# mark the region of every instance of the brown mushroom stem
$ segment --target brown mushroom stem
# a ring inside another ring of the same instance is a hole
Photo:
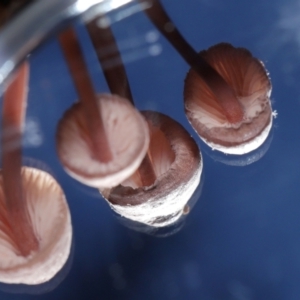
[[[134,102],[129,83],[119,50],[116,42],[110,27],[102,28],[98,26],[97,18],[86,25],[98,58],[100,64],[107,82],[112,94],[116,94],[129,100],[134,106]],[[149,154],[147,153],[138,170],[142,182],[144,186],[149,186],[155,183],[156,177]]]
[[[243,108],[239,102],[234,91],[217,71],[206,62],[189,44],[184,38],[171,20],[161,4],[159,0],[152,0],[149,6],[145,11],[151,21],[164,36],[180,54],[193,70],[195,70],[200,77],[205,81],[215,95],[221,107],[223,108],[224,114],[229,122],[233,124],[241,122],[244,116]],[[138,0],[143,4],[146,0]]]
[[[91,142],[94,149],[94,156],[102,162],[106,163],[112,160],[112,155],[108,141],[100,111],[97,102],[97,97],[87,68],[85,62],[83,54],[76,36],[75,30],[73,28],[69,28],[60,34],[59,41],[63,51],[66,60],[80,100],[83,104],[87,128],[92,136]]]
[[[28,78],[29,68],[26,62],[20,68],[14,79],[7,89],[4,95],[2,129],[3,127],[2,144],[2,150],[3,180],[5,197],[9,220],[15,242],[21,255],[26,256],[39,248],[39,243],[33,229],[27,209],[25,195],[23,192],[22,180],[21,176],[22,154],[21,144],[22,138],[22,128],[26,104]]]
[[[116,94],[129,100],[134,105],[133,99],[126,73],[121,57],[119,50],[110,27],[102,28],[98,26],[98,19],[96,18],[87,24],[86,26],[97,55],[99,62],[100,63],[108,85],[112,93]]]

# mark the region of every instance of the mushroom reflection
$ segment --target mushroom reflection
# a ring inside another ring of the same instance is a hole
[[[46,172],[32,168],[25,167],[21,168],[22,155],[21,150],[21,137],[26,101],[28,74],[28,66],[25,62],[17,72],[16,76],[4,94],[3,113],[2,160],[3,168],[0,175],[0,282],[12,283],[37,284],[48,281],[60,270],[65,263],[69,255],[72,236],[72,230],[69,210],[63,193],[57,182]]]
[[[149,134],[147,124],[139,113],[127,100],[115,95],[96,95],[93,88],[80,46],[77,40],[74,29],[68,29],[60,35],[60,42],[76,88],[79,95],[80,101],[67,111],[58,125],[57,136],[57,148],[59,157],[67,172],[74,178],[87,185],[94,187],[111,187],[117,185],[132,174],[137,169],[146,153],[149,142]]]
[[[202,170],[202,160],[198,147],[187,131],[178,123],[169,117],[157,112],[144,111],[143,113],[149,125],[150,131],[150,145],[148,151],[151,163],[155,173],[156,179],[153,185],[149,186],[143,185],[140,173],[136,172],[129,178],[116,187],[109,190],[100,190],[102,194],[108,201],[111,207],[122,216],[129,219],[156,227],[163,227],[175,222],[182,216],[185,206],[193,194],[199,184]]]
[[[271,85],[266,71],[262,63],[251,55],[246,49],[235,48],[228,44],[220,44],[198,54],[187,42],[177,29],[165,11],[159,0],[154,0],[146,11],[150,19],[192,68],[187,77],[185,88],[185,101],[187,116],[192,125],[202,139],[212,147],[225,153],[236,154],[243,154],[251,151],[259,147],[267,137],[272,125],[272,112],[269,98],[271,90]]]

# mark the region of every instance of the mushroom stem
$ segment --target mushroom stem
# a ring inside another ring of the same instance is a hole
[[[99,61],[101,65],[104,74],[108,85],[112,93],[118,95],[127,99],[134,105],[134,103],[132,95],[124,66],[122,62],[121,56],[117,45],[110,27],[102,28],[98,26],[98,19],[94,19],[86,25],[88,31]]]
[[[59,41],[69,68],[71,75],[79,96],[80,101],[83,103],[84,110],[87,128],[92,136],[91,142],[94,149],[94,156],[102,162],[106,163],[112,160],[112,155],[105,130],[100,109],[97,104],[97,97],[87,68],[85,62],[83,54],[76,36],[75,30],[73,28],[69,28],[59,35]]]
[[[102,28],[98,26],[97,18],[86,25],[98,58],[100,64],[103,70],[107,82],[112,94],[116,94],[129,100],[134,106],[134,102],[126,72],[117,44],[110,27]],[[149,154],[147,153],[138,169],[141,180],[144,186],[149,186],[155,183],[156,177]]]
[[[223,108],[224,114],[229,122],[233,124],[241,122],[244,116],[243,108],[239,102],[234,91],[217,71],[198,54],[190,45],[181,34],[167,14],[159,0],[152,0],[149,6],[145,11],[151,21],[164,36],[180,54],[190,66],[207,84],[215,95],[221,107]],[[142,3],[146,0],[137,0]]]
[[[23,190],[21,174],[22,156],[21,141],[22,143],[22,126],[24,119],[26,104],[29,67],[25,62],[18,71],[14,79],[7,89],[4,95],[2,129],[3,127],[2,142],[2,155],[3,175],[4,191],[9,220],[15,242],[21,255],[26,256],[39,248],[39,243],[33,229],[27,208],[25,195]]]

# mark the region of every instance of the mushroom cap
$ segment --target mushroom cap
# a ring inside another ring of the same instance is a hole
[[[148,122],[151,134],[150,146],[148,152],[157,178],[154,184],[148,187],[144,187],[139,184],[138,176],[137,172],[131,177],[118,186],[109,190],[101,189],[100,191],[104,197],[115,211],[122,216],[135,221],[157,227],[164,227],[177,221],[183,213],[184,207],[193,194],[199,183],[202,171],[202,158],[198,146],[186,130],[179,123],[167,116],[158,112],[146,111],[142,113]]]
[[[113,158],[107,163],[101,162],[94,157],[91,145],[91,136],[88,131],[85,121],[82,104],[79,102],[73,105],[65,114],[58,125],[57,136],[57,147],[58,155],[67,173],[77,180],[87,185],[98,188],[115,186],[133,174],[140,164],[146,153],[149,143],[149,132],[148,127],[144,119],[128,100],[115,95],[103,94],[98,96],[98,107],[101,107],[101,114]]]
[[[17,254],[13,239],[9,234],[10,230],[7,226],[8,215],[6,209],[2,175],[0,178],[0,204],[1,208],[0,217],[0,281],[7,283],[18,283],[36,285],[48,281],[63,267],[69,256],[71,246],[72,234],[72,227],[69,209],[63,192],[61,188],[54,178],[46,172],[33,168],[27,167],[23,167],[21,173],[24,197],[26,200],[27,208],[34,232],[39,242],[39,250],[26,257]]]
[[[213,92],[208,86],[203,79],[198,76],[194,70],[189,71],[185,80],[184,95],[185,107],[186,115],[189,121],[202,140],[214,149],[230,154],[245,154],[259,147],[266,139],[272,126],[272,112],[270,100],[271,88],[271,84],[266,70],[262,62],[252,56],[250,52],[243,48],[236,48],[229,44],[225,43],[220,43],[198,54],[203,58],[224,78],[228,85],[232,87],[244,111],[244,116],[243,121],[237,124],[230,124],[227,120],[220,105]]]

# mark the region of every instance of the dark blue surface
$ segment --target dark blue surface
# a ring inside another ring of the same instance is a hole
[[[42,144],[36,146],[29,142],[24,150],[24,155],[42,161],[48,165],[66,193],[72,216],[75,242],[73,264],[67,277],[54,291],[37,296],[19,295],[0,292],[0,299],[119,299],[137,300],[144,299],[266,300],[271,299],[300,300],[300,135],[300,96],[300,36],[299,31],[300,1],[192,0],[183,1],[165,0],[164,5],[181,32],[196,49],[201,50],[220,42],[227,42],[247,48],[257,57],[263,61],[270,73],[273,86],[272,98],[273,110],[278,110],[278,118],[274,120],[273,138],[269,149],[259,161],[245,167],[233,167],[218,162],[202,151],[204,163],[203,190],[201,197],[185,221],[185,226],[177,234],[163,239],[132,231],[120,225],[109,207],[96,191],[79,184],[64,172],[56,156],[54,139],[57,122],[65,111],[77,97],[57,42],[53,39],[32,55],[29,100],[27,117],[36,121],[43,139]],[[177,120],[193,135],[200,146],[202,145],[185,118],[183,107],[183,83],[188,67],[172,47],[158,33],[143,13],[138,13],[112,24],[124,59],[133,95],[139,109],[152,109],[165,113]],[[107,92],[108,89],[83,26],[77,26],[84,44],[89,67],[99,92]],[[110,15],[115,21],[123,9]]]

